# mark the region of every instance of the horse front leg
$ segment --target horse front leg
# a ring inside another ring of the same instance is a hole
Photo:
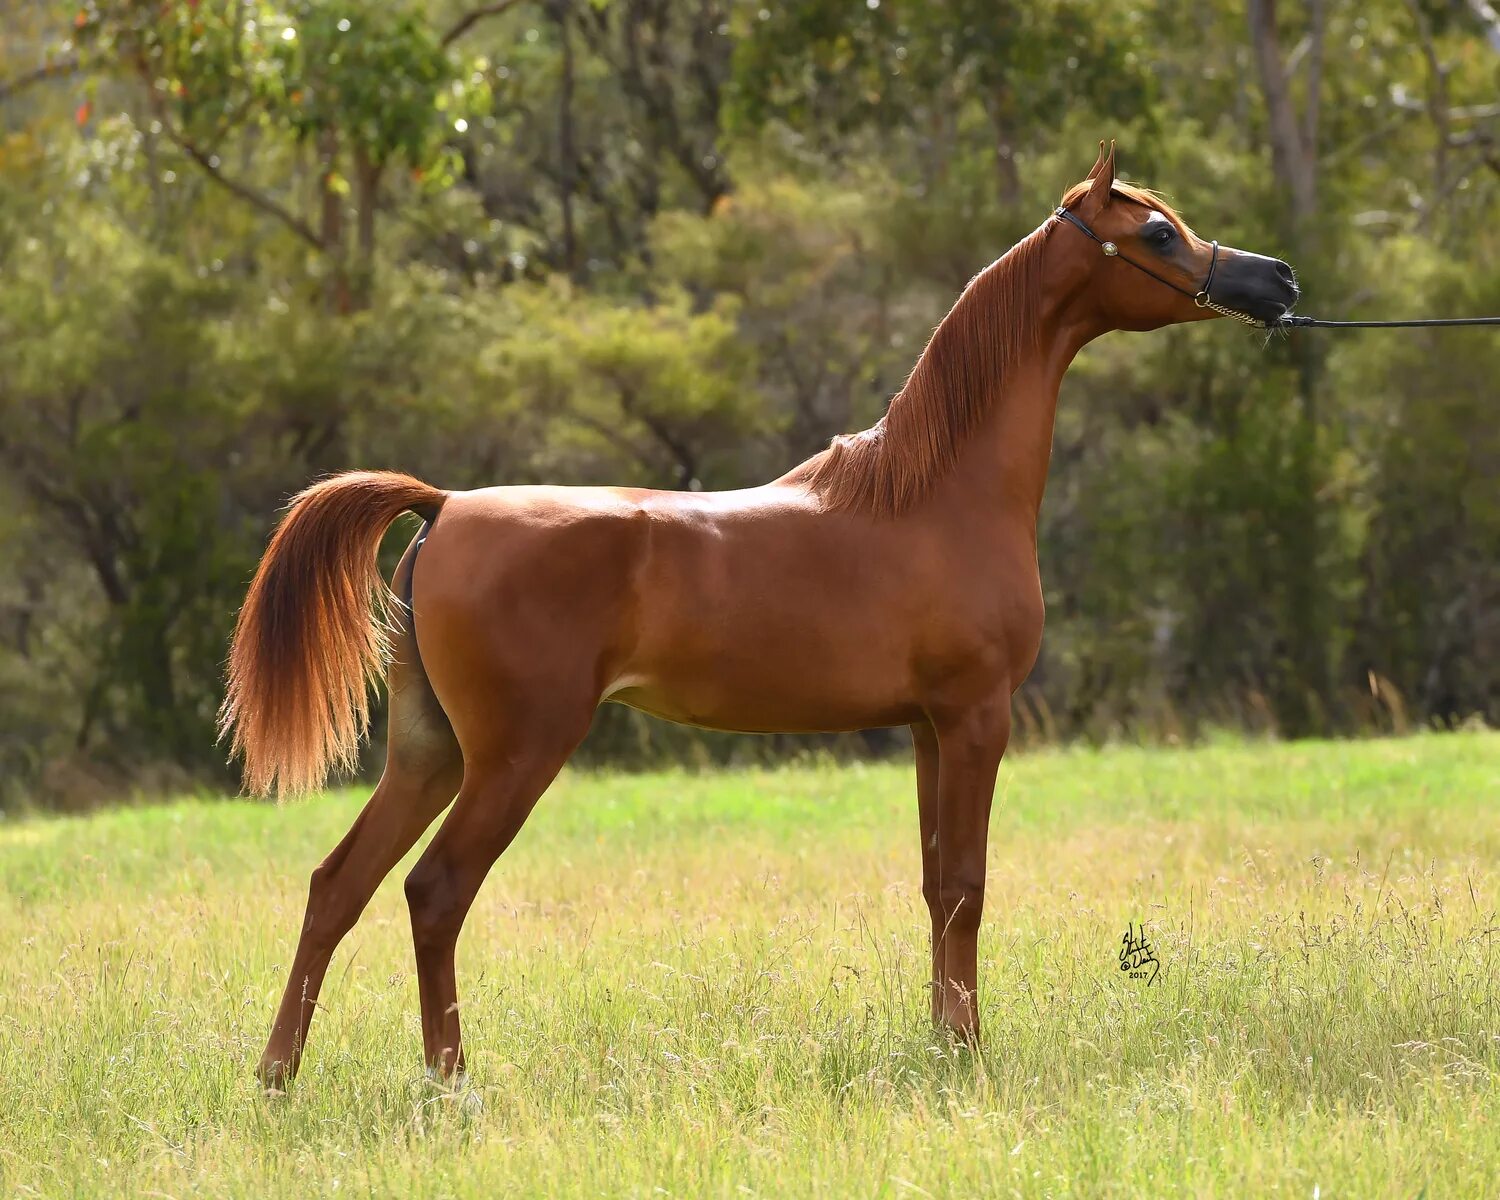
[[[940,1023],[942,1015],[942,945],[945,916],[940,893],[938,825],[939,755],[937,736],[931,724],[924,720],[911,726],[915,758],[922,865],[922,894],[929,912],[931,929],[931,967],[929,983],[931,1017],[934,1024]]]
[[[939,1022],[963,1040],[977,1044],[978,936],[983,912],[988,826],[997,772],[1010,734],[1010,702],[1008,690],[992,703],[933,718],[939,763],[937,796],[938,896],[943,915],[939,979]]]

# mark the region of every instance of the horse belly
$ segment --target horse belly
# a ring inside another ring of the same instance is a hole
[[[913,699],[905,628],[898,623],[887,626],[838,606],[819,608],[790,604],[754,605],[742,596],[707,605],[697,613],[682,612],[663,624],[663,634],[646,645],[607,687],[604,697],[674,721],[721,730],[752,732],[829,732],[911,722],[919,715]]]
[[[710,688],[655,679],[638,682],[627,677],[603,698],[677,723],[730,732],[759,733],[804,733],[839,732],[910,723],[920,718],[920,710],[908,700],[842,696],[817,697],[794,689],[726,694]]]

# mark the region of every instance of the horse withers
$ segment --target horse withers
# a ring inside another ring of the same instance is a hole
[[[426,1062],[444,1077],[463,1067],[454,962],[458,932],[486,875],[586,732],[597,704],[608,700],[691,725],[738,731],[823,732],[908,723],[914,736],[923,885],[932,933],[932,1019],[961,1038],[977,1039],[977,943],[984,898],[987,827],[997,771],[1010,731],[1011,696],[1035,663],[1044,622],[1036,540],[1060,380],[1081,346],[1111,329],[1146,330],[1226,315],[1272,323],[1298,299],[1287,264],[1199,239],[1154,193],[1116,181],[1112,144],[1041,226],[973,279],[936,331],[884,417],[761,487],[715,494],[604,487],[519,486],[450,493],[399,473],[353,472],[318,482],[295,498],[261,561],[235,628],[222,720],[254,792],[308,790],[353,761],[368,718],[368,683],[384,670],[391,698],[385,774],[348,834],[312,874],[306,917],[259,1074],[271,1086],[295,1072],[331,955],[385,876],[451,801],[451,809],[405,882],[416,955]],[[386,588],[375,552],[390,522],[411,510],[426,522]]]

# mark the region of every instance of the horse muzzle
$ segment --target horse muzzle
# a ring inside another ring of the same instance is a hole
[[[1273,324],[1294,307],[1300,295],[1294,270],[1284,261],[1246,251],[1226,248],[1221,254],[1221,259],[1212,289],[1212,299],[1219,305],[1245,314],[1265,324]]]

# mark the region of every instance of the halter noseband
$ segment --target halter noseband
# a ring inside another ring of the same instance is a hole
[[[1212,299],[1210,292],[1217,264],[1219,245],[1216,240],[1211,243],[1211,259],[1207,274],[1201,289],[1194,293],[1168,279],[1136,260],[1122,254],[1114,242],[1101,239],[1081,218],[1061,204],[1053,211],[1056,216],[1070,223],[1100,245],[1103,253],[1109,257],[1117,257],[1177,292],[1192,299],[1196,305],[1253,326],[1263,327],[1263,322],[1247,314],[1221,305]]]

